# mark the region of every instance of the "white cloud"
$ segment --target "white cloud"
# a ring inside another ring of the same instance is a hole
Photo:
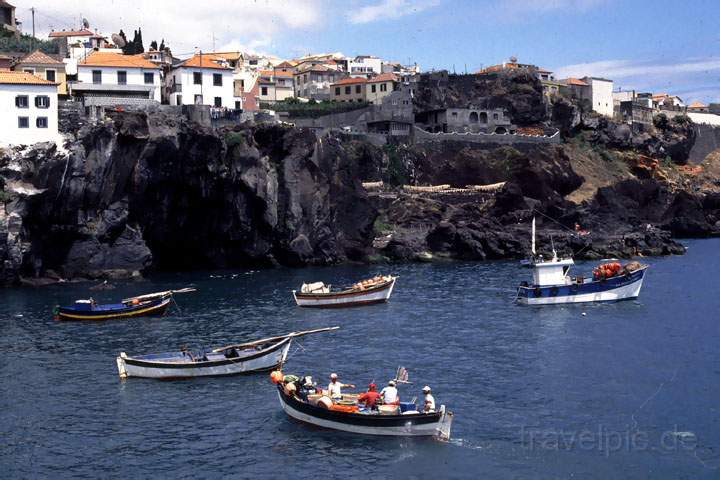
[[[588,76],[600,76],[612,79],[620,79],[639,76],[655,77],[702,73],[720,70],[720,58],[697,59],[676,63],[635,62],[627,60],[612,60],[575,64],[558,68],[554,73],[557,78]]]
[[[164,38],[175,54],[190,53],[197,47],[207,51],[212,49],[214,43],[217,49],[235,45],[254,49],[270,46],[276,39],[285,36],[289,30],[299,30],[320,25],[323,11],[322,0],[216,0],[201,2],[194,0],[107,0],[100,2],[89,0],[34,0],[33,4],[36,9],[36,29],[39,36],[46,36],[52,27],[56,30],[78,28],[81,16],[87,18],[91,26],[106,35],[118,32],[121,27],[130,38],[134,29],[141,27],[146,49],[152,39],[159,41]],[[29,32],[31,27],[29,8],[17,8],[17,15],[24,21],[23,28]]]
[[[378,3],[361,7],[355,12],[348,14],[348,19],[351,23],[360,24],[372,22],[380,20],[387,20],[394,19],[409,15],[415,14],[436,6],[440,4],[440,0],[383,0]]]

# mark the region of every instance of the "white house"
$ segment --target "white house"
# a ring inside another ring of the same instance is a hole
[[[2,70],[0,74],[0,144],[5,145],[33,144],[33,143],[58,140],[58,103],[57,84],[22,71],[8,71]]]
[[[382,72],[383,61],[379,58],[374,56],[361,55],[348,62],[348,73],[353,77],[362,77],[369,78],[372,76],[381,74]]]
[[[160,102],[162,85],[161,68],[141,55],[124,55],[116,53],[98,51],[91,54],[78,63],[78,82],[69,82],[69,89],[72,95],[82,100],[85,107],[92,106],[135,105]]]
[[[224,107],[230,109],[236,108],[233,77],[233,70],[224,58],[211,54],[204,54],[200,53],[183,62],[172,69],[168,77],[169,85],[171,89],[170,100],[170,105],[208,105],[216,107]]]
[[[592,110],[608,117],[613,117],[614,108],[613,93],[613,81],[607,79],[595,77],[584,77],[582,80],[590,86],[590,99],[592,103]]]

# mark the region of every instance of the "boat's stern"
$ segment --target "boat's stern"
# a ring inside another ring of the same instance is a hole
[[[529,302],[529,295],[530,297],[529,291],[530,291],[528,287],[523,285],[522,285],[517,288],[516,298],[516,302],[522,304],[528,304]]]
[[[127,356],[125,352],[121,352],[120,354],[121,355],[116,358],[116,361],[119,373],[120,378],[123,379],[128,377],[128,373],[126,367],[125,358],[127,358]]]

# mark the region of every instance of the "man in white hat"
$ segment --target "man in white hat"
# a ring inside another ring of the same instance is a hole
[[[399,396],[398,391],[396,387],[396,383],[394,380],[390,380],[387,386],[382,389],[380,393],[383,399],[383,403],[387,405],[390,404],[399,404]]]
[[[342,399],[342,388],[345,387],[351,388],[355,388],[355,385],[349,384],[344,384],[338,381],[338,375],[335,373],[331,373],[330,378],[330,382],[328,386],[328,394],[332,400],[338,400]]]
[[[422,388],[424,395],[424,406],[423,413],[435,413],[435,400],[431,392],[431,388],[427,385]]]

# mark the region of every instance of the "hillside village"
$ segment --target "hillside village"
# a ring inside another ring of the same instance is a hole
[[[508,109],[471,104],[435,105],[430,109],[419,109],[415,103],[419,81],[442,84],[451,75],[446,72],[422,72],[419,64],[407,65],[370,55],[346,56],[340,53],[311,54],[291,59],[245,52],[206,52],[199,50],[187,58],[177,58],[165,42],[152,42],[145,50],[140,29],[130,41],[124,33],[105,34],[87,24],[50,32],[47,39],[37,39],[56,53],[0,51],[0,109],[3,113],[0,127],[0,144],[25,144],[59,139],[79,117],[83,122],[102,119],[106,109],[123,109],[157,105],[175,107],[195,120],[220,125],[249,121],[281,121],[317,130],[338,129],[346,132],[415,139],[428,138],[428,134],[473,134],[476,141],[484,141],[484,135],[493,135],[492,142],[507,143],[530,141],[540,136],[552,142],[554,132],[541,122],[530,124],[513,119]],[[528,72],[540,81],[548,110],[557,98],[569,98],[584,109],[632,126],[632,130],[641,132],[652,126],[654,115],[688,115],[694,122],[720,125],[720,104],[690,103],[670,93],[623,91],[615,88],[612,79],[592,77],[556,79],[549,70],[511,57],[509,61],[466,75],[476,79],[491,78],[505,72]],[[0,14],[4,36],[21,36],[21,30],[15,18],[15,6],[0,0]],[[496,135],[509,135],[500,141]]]

